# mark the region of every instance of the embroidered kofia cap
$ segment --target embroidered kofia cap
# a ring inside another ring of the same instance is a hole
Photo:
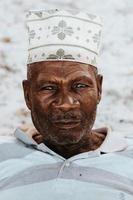
[[[27,25],[29,38],[28,55],[28,64],[36,62],[45,61],[53,61],[57,60],[70,61],[74,61],[89,64],[97,67],[97,60],[99,52],[102,25],[101,18],[98,16],[87,13],[82,12],[73,10],[69,11],[65,10],[60,10],[57,9],[53,10],[29,11],[27,15]]]

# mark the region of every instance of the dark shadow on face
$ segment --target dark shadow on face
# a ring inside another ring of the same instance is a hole
[[[44,137],[44,142],[49,142],[61,145],[70,144],[74,144],[78,142],[89,134],[91,130],[95,120],[97,105],[100,102],[101,94],[102,76],[95,73],[94,67],[79,63],[75,62],[65,61],[53,61],[49,62],[43,62],[35,63],[29,66],[28,80],[23,81],[24,92],[27,105],[31,112],[33,122],[36,128]]]

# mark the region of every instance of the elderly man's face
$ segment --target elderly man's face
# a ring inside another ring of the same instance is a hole
[[[93,125],[95,119],[97,104],[100,100],[101,96],[101,88],[102,78],[100,75],[96,75],[92,67],[87,65],[74,62],[64,61],[54,61],[50,62],[43,62],[35,63],[30,66],[31,70],[30,79],[23,82],[24,89],[26,102],[28,107],[31,111],[32,119],[34,124],[37,129],[44,137],[44,141],[46,141],[62,145],[69,144],[74,144],[78,142],[83,138],[89,133]]]

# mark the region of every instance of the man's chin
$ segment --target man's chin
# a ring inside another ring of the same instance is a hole
[[[52,142],[57,144],[60,145],[68,145],[77,144],[79,141],[80,143],[80,141],[84,135],[84,133],[82,132],[78,133],[78,132],[71,133],[71,131],[67,129],[62,130],[64,129],[61,130],[57,133],[59,134],[54,135],[56,134],[51,135],[51,137],[49,139],[51,140],[51,144]]]

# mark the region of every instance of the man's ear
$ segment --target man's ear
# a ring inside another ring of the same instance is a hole
[[[99,103],[101,99],[102,91],[102,90],[103,76],[100,74],[98,74],[96,78],[97,82],[98,96],[98,102],[96,103]]]
[[[22,84],[23,86],[24,95],[26,104],[29,109],[31,110],[31,104],[30,91],[30,84],[28,80],[23,80]]]

